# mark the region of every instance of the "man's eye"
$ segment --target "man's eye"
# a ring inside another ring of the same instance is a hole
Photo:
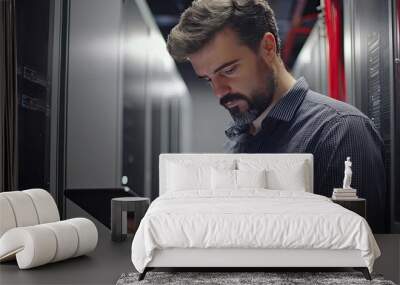
[[[233,74],[236,69],[236,66],[232,66],[234,67],[231,67],[227,69],[224,70],[224,74],[229,75]]]
[[[211,85],[212,84],[212,80],[209,78],[204,78],[204,79],[207,83]]]

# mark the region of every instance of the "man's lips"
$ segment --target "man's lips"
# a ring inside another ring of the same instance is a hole
[[[246,103],[246,100],[239,98],[238,99],[234,99],[227,101],[224,105],[226,108],[230,109],[234,107],[239,107],[245,103]]]
[[[238,100],[231,100],[233,101],[228,101],[225,105],[225,107],[230,109],[238,105],[238,101],[237,103]]]

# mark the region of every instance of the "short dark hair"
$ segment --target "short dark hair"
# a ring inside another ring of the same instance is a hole
[[[253,50],[257,52],[260,43],[265,33],[269,32],[273,34],[276,40],[277,48],[277,53],[280,54],[280,40],[278,34],[278,30],[273,10],[270,7],[266,0],[197,0],[192,2],[192,6],[185,10],[181,16],[179,23],[174,27],[168,37],[167,44],[167,48],[172,57],[178,61],[184,61],[189,55],[198,51],[202,48],[220,31],[228,27],[237,33],[239,40]]]

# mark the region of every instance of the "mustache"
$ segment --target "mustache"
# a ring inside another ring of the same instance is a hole
[[[241,94],[237,93],[233,93],[223,96],[220,100],[220,105],[224,106],[225,108],[225,104],[229,102],[234,100],[241,99],[247,101],[249,103],[250,103],[248,98],[245,96]]]

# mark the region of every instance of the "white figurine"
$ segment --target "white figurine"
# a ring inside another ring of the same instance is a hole
[[[352,162],[350,161],[350,157],[347,157],[346,161],[345,162],[345,169],[344,174],[345,174],[343,182],[343,189],[352,189],[351,185],[352,175],[352,171],[351,166],[352,168]]]

